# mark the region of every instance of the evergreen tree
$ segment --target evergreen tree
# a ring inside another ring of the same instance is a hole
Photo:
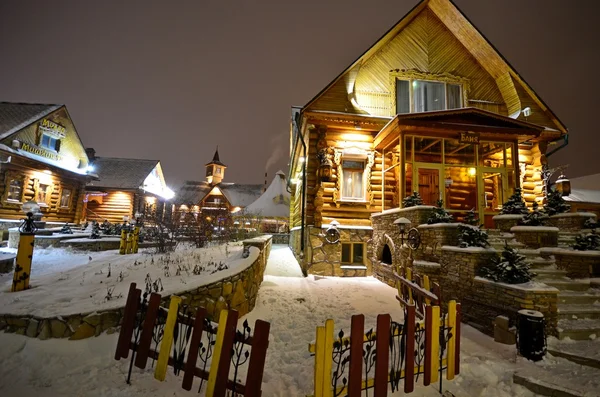
[[[568,212],[570,209],[570,205],[566,203],[562,196],[562,193],[556,190],[552,190],[548,193],[546,203],[544,209],[547,214],[551,216],[557,214]]]
[[[403,201],[403,208],[411,207],[419,205],[422,205],[423,203],[422,199],[417,191],[414,191],[412,195],[404,198]]]
[[[523,199],[520,188],[515,188],[515,192],[503,205],[500,214],[524,214],[522,215],[528,214],[528,210],[524,200]]]
[[[61,229],[60,233],[63,234],[73,234],[73,230],[72,232],[71,228],[67,222]]]
[[[463,222],[464,223],[468,225],[478,226],[480,222],[474,209],[471,209],[465,216]]]
[[[480,247],[484,248],[489,246],[488,237],[487,232],[481,230],[481,227],[470,225],[459,225],[459,245],[461,248],[474,247]]]
[[[90,237],[92,239],[99,239],[100,237],[100,229],[99,225],[95,220],[92,225],[92,229]]]
[[[543,226],[544,222],[547,217],[543,212],[539,210],[539,206],[537,202],[534,202],[532,211],[527,213],[520,222],[521,225],[530,226]]]
[[[510,247],[506,243],[501,255],[493,259],[490,264],[479,267],[478,275],[496,282],[500,282],[510,284],[518,284],[528,282],[536,275],[530,271],[529,263],[527,263],[524,256],[519,254],[516,249]]]
[[[590,233],[588,234],[582,234],[576,237],[576,241],[572,246],[573,249],[581,251],[596,250],[600,249],[600,236],[594,233]]]
[[[584,228],[594,230],[599,228],[600,226],[600,222],[594,221],[594,219],[593,218],[588,218],[585,222],[584,224]]]
[[[437,206],[427,221],[427,224],[449,223],[454,221],[453,215],[449,214],[447,210],[443,208],[443,203],[442,199],[437,201]]]

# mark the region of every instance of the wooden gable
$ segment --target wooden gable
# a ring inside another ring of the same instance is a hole
[[[461,80],[465,88],[464,107],[473,107],[524,120],[523,109],[531,108],[531,116],[526,120],[565,133],[567,129],[518,74],[450,0],[423,0],[375,44],[341,74],[326,88],[307,104],[306,110],[323,110],[359,114],[366,114],[391,117],[395,115],[395,75],[406,75],[418,78],[444,81]]]

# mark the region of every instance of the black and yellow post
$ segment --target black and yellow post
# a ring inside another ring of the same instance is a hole
[[[29,288],[29,284],[31,271],[32,259],[34,244],[35,233],[37,229],[34,222],[32,212],[28,212],[27,217],[19,227],[20,235],[12,286],[11,291],[14,292],[24,290]]]
[[[126,226],[121,229],[121,236],[119,250],[119,254],[124,255],[122,254],[126,254],[127,235],[128,235]]]
[[[130,231],[127,233],[126,242],[126,254],[130,254],[132,253],[133,243],[133,233],[134,232]]]
[[[134,229],[133,234],[132,253],[138,253],[139,245],[139,241],[140,227],[138,226],[137,225]]]

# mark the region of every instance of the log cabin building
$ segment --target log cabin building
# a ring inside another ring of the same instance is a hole
[[[363,275],[372,273],[372,214],[402,207],[402,199],[418,191],[426,204],[435,205],[438,199],[460,221],[467,210],[475,209],[487,227],[493,226],[492,218],[518,185],[522,187],[527,205],[543,200],[543,185],[540,171],[549,156],[568,142],[567,128],[507,61],[450,0],[423,0],[302,108],[292,108],[290,175],[292,198],[290,212],[291,231],[290,242],[306,273],[329,275]],[[332,222],[339,224],[340,244],[327,244],[322,235]]]
[[[88,221],[97,221],[101,223],[106,220],[112,223],[121,223],[125,220],[132,220],[139,217],[150,223],[157,218],[161,220],[166,216],[170,216],[171,206],[170,201],[174,196],[174,192],[167,187],[161,165],[159,160],[132,159],[126,158],[98,157],[93,148],[86,149],[95,178],[87,183],[83,203],[83,220]]]
[[[18,225],[25,216],[22,209],[24,203],[33,201],[38,204],[43,215],[42,220],[47,222],[76,223],[81,219],[84,187],[89,178],[88,171],[88,157],[65,105],[56,105],[0,102],[0,230]]]
[[[220,224],[219,219],[222,213],[238,214],[260,197],[266,186],[259,184],[242,184],[227,182],[223,182],[227,166],[220,161],[219,153],[217,148],[211,162],[205,165],[205,181],[186,181],[177,193],[176,210],[184,219],[185,214],[193,214],[196,218],[201,215],[208,219],[217,227],[233,226]],[[232,217],[228,217],[230,222]]]

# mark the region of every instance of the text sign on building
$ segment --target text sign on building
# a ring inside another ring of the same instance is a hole
[[[459,142],[462,144],[479,144],[480,142],[480,134],[477,132],[462,132],[460,133]]]
[[[23,142],[20,142],[20,149],[39,156],[55,161],[61,161],[63,156],[58,155],[40,147]]]
[[[40,123],[38,127],[41,132],[53,137],[57,139],[63,139],[66,135],[66,128],[54,122],[47,119],[43,119]]]

